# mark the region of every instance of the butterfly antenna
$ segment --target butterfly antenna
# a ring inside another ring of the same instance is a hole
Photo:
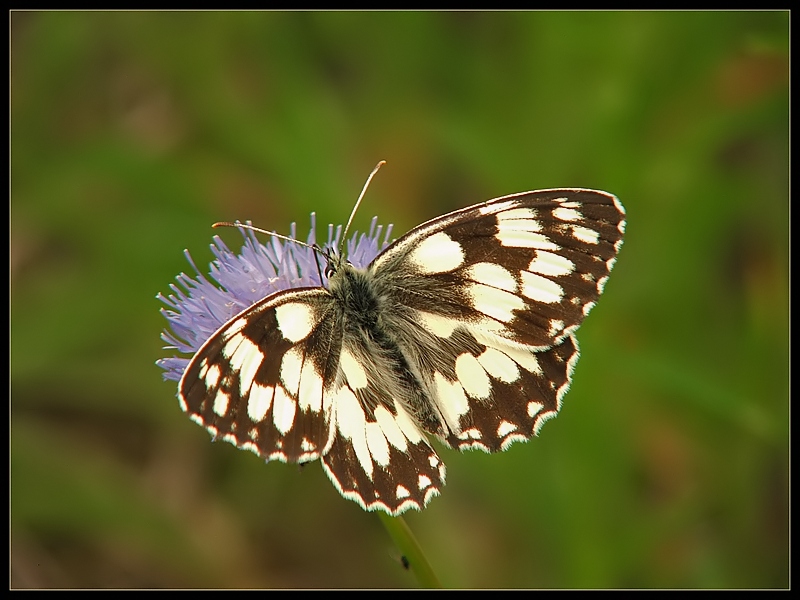
[[[217,222],[212,225],[213,228],[224,227],[231,227],[242,228],[295,243],[313,250],[316,252],[321,252],[321,249],[316,245],[312,245],[293,238],[269,231],[247,224],[237,221],[235,222]]]
[[[327,260],[331,259],[329,253],[316,244],[309,244],[296,239],[269,231],[247,224],[242,223],[238,222],[216,222],[211,226],[215,228],[222,227],[234,227],[247,229],[273,237],[281,239],[301,245],[310,249],[314,252],[315,261],[319,275],[320,285],[323,280],[322,270],[319,261],[319,255],[322,255]]]
[[[372,179],[378,171],[386,162],[385,160],[381,160],[374,168],[367,179],[353,209],[346,225],[340,242],[339,255],[342,256],[348,233],[357,210],[361,202]]]

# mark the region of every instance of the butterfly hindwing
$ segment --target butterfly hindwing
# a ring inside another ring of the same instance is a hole
[[[397,514],[411,507],[421,510],[434,495],[438,495],[445,481],[445,466],[428,442],[424,434],[400,402],[382,401],[374,392],[374,383],[356,392],[346,382],[334,395],[335,430],[333,444],[321,461],[330,478],[343,495],[356,501],[368,511],[379,507],[392,514]]]
[[[488,347],[476,362],[469,361],[472,369],[462,369],[448,385],[447,393],[437,395],[436,401],[444,405],[455,392],[466,401],[457,421],[459,427],[451,432],[446,442],[457,449],[477,448],[490,453],[505,450],[512,442],[525,441],[538,432],[544,422],[558,413],[562,399],[569,387],[573,370],[579,354],[575,336],[570,336],[554,348],[538,352],[523,352],[508,346]]]

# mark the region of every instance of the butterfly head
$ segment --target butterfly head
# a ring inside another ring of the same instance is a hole
[[[327,280],[331,280],[342,268],[344,265],[348,265],[350,264],[345,258],[340,251],[338,251],[334,248],[327,248],[320,251],[320,252],[326,261],[326,265],[324,269],[324,275]]]

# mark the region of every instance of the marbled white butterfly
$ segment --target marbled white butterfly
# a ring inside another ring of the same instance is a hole
[[[227,321],[195,353],[178,384],[181,407],[213,435],[270,460],[304,463],[318,459],[340,493],[368,510],[380,509],[396,516],[409,508],[422,509],[445,483],[445,466],[428,441],[428,434],[456,449],[478,448],[488,452],[504,450],[513,442],[527,440],[559,411],[579,354],[575,332],[602,292],[623,240],[625,210],[613,194],[585,189],[554,189],[526,192],[498,198],[441,216],[418,226],[386,248],[364,269],[355,268],[336,249],[318,252],[327,263],[323,286],[291,289],[270,295]]]

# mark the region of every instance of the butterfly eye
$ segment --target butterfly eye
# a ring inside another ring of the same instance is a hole
[[[330,279],[336,272],[336,266],[331,263],[329,263],[325,268],[324,273],[326,277],[326,278]]]

